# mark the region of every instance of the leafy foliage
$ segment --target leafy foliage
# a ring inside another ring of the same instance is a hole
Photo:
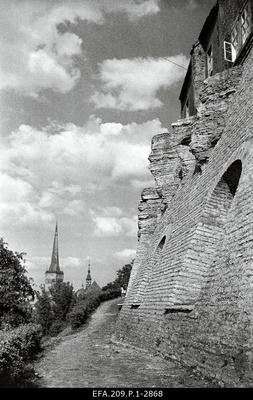
[[[14,252],[8,249],[8,245],[0,237],[0,326],[8,325],[15,327],[22,323],[27,322],[31,316],[29,304],[29,298],[34,297],[34,292],[27,277],[25,275],[26,271],[23,265],[24,261],[24,253],[20,253]]]
[[[69,282],[56,282],[50,289],[49,293],[44,289],[42,289],[42,293],[38,295],[38,300],[35,306],[35,321],[41,325],[43,329],[43,334],[46,335],[56,336],[59,333],[65,328],[67,316],[73,307],[76,301],[76,297],[74,292],[73,287]]]
[[[109,283],[101,289],[104,291],[109,290],[116,290],[121,288],[122,286],[125,290],[127,288],[131,273],[132,267],[134,260],[131,260],[133,261],[129,264],[125,264],[122,268],[117,271],[117,275],[116,279],[112,282]]]
[[[123,266],[123,268],[118,270],[116,279],[112,282],[108,283],[105,287],[102,288],[102,293],[98,294],[87,293],[77,299],[77,301],[71,312],[69,313],[68,318],[71,325],[72,329],[78,328],[86,322],[94,310],[98,307],[101,302],[116,298],[121,296],[121,287],[126,289],[128,284],[132,267],[133,261],[131,264],[127,264]]]
[[[70,323],[72,328],[75,329],[79,327],[85,323],[92,313],[99,305],[101,303],[100,294],[97,294],[89,293],[79,298],[78,298],[77,302],[68,316],[68,320]]]
[[[20,326],[11,330],[4,329],[0,331],[0,382],[5,381],[9,379],[15,379],[21,376],[25,366],[26,362],[32,358],[36,352],[40,351],[40,346],[42,335],[42,330],[40,325],[28,323]]]
[[[103,290],[102,294],[100,294],[100,298],[101,302],[113,299],[121,296],[121,292],[120,288],[116,288],[118,289],[111,289]]]
[[[52,300],[52,306],[54,318],[57,320],[64,321],[66,320],[66,317],[72,308],[76,300],[76,299],[73,287],[69,282],[65,283],[66,282],[57,282],[50,288],[50,292]]]
[[[127,264],[122,267],[122,269],[119,269],[117,272],[117,276],[116,281],[119,285],[125,289],[127,288],[130,277],[131,272],[133,263],[133,260],[131,264]]]
[[[47,335],[48,334],[54,318],[51,299],[49,294],[43,287],[41,295],[40,293],[37,294],[38,300],[35,305],[34,318],[35,322],[41,325],[42,327],[43,335]]]

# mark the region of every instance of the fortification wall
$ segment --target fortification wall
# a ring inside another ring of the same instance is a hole
[[[230,70],[229,76],[217,75],[208,79],[200,97],[202,104],[196,117],[176,123],[173,128],[175,133],[168,138],[171,155],[174,147],[189,146],[197,160],[191,158],[187,169],[182,173],[185,156],[180,157],[176,151],[170,161],[175,167],[172,185],[175,190],[169,193],[164,190],[172,183],[159,181],[158,189],[161,195],[160,202],[167,201],[167,209],[156,217],[155,228],[147,238],[145,250],[138,258],[132,281],[118,319],[116,337],[166,356],[174,358],[204,374],[232,387],[253,385],[252,319],[253,289],[253,116],[253,74],[252,65],[253,57],[252,52],[242,68]]]

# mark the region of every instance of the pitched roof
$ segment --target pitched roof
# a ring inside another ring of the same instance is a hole
[[[88,293],[98,293],[102,292],[102,290],[98,284],[97,285],[96,281],[93,281],[93,282],[89,287],[84,289],[83,287],[80,289],[76,291],[76,295],[79,296],[84,295]]]
[[[86,289],[86,293],[91,292],[101,292],[102,290],[98,284],[97,285],[96,281],[92,281],[94,282]]]
[[[211,10],[205,22],[199,35],[199,40],[203,47],[205,48],[207,46],[205,46],[212,31],[216,22],[219,10],[219,2],[217,1],[213,8]]]

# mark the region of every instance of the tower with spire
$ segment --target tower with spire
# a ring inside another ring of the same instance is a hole
[[[88,271],[86,279],[86,289],[91,286],[91,280],[92,282],[90,271],[90,260],[88,266]]]
[[[58,237],[58,225],[56,221],[55,233],[54,238],[53,248],[50,267],[49,268],[45,273],[45,289],[48,290],[50,286],[56,282],[62,282],[64,278],[64,273],[60,269],[59,262],[59,258]]]
[[[86,295],[90,293],[97,294],[101,294],[102,292],[102,290],[98,284],[94,280],[92,283],[90,264],[90,259],[88,262],[88,271],[86,279],[86,286],[84,289],[83,283],[81,289],[77,290],[76,293],[77,297],[84,297],[84,299]]]

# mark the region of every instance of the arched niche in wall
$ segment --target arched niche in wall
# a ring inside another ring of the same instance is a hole
[[[158,250],[161,251],[162,251],[163,248],[165,244],[166,238],[166,236],[163,236],[163,237],[159,243],[157,247]]]
[[[137,308],[136,305],[140,305],[145,295],[146,290],[149,284],[151,278],[157,266],[157,263],[161,262],[163,250],[166,245],[167,240],[170,235],[171,229],[170,223],[163,231],[163,233],[156,237],[154,241],[148,259],[145,259],[145,268],[140,269],[141,273],[139,272],[136,278],[136,288],[135,301],[132,305],[132,308]]]
[[[242,164],[240,160],[235,160],[222,176],[205,205],[200,219],[192,232],[192,236],[187,250],[183,259],[182,268],[176,283],[175,304],[177,308],[180,304],[179,310],[183,311],[185,304],[189,309],[189,305],[193,306],[199,297],[201,290],[207,279],[210,273],[211,265],[216,260],[218,250],[225,235],[225,231],[228,214],[230,209],[238,187],[242,170]],[[173,312],[173,306],[165,310]]]
[[[166,234],[163,234],[161,238],[161,235],[160,238],[158,242],[158,244],[156,244],[154,254],[153,252],[152,265],[152,271],[150,275],[154,272],[154,268],[156,267],[157,263],[161,262],[162,254],[163,251],[166,243],[168,239],[169,233],[170,232],[166,232]]]
[[[166,245],[170,238],[172,229],[172,224],[170,223],[162,232],[159,236],[157,236],[155,243],[154,241],[153,251],[152,262],[153,266],[158,261],[160,261],[160,257]]]

